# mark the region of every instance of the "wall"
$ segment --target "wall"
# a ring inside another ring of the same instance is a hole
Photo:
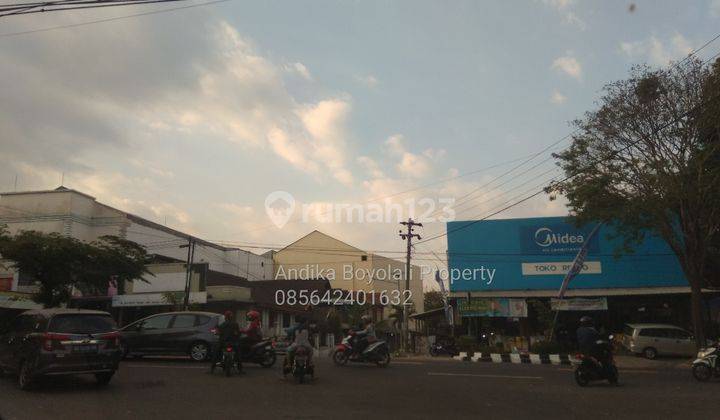
[[[480,270],[487,278],[469,280],[457,279],[450,286],[450,291],[537,290],[558,290],[566,273],[575,256],[594,226],[575,227],[569,218],[554,217],[471,222],[451,222],[447,224],[448,236],[449,268],[459,273],[463,270]],[[589,248],[584,270],[570,284],[570,289],[665,287],[688,286],[676,257],[661,238],[649,236],[630,253],[616,258],[615,254],[622,245],[622,239],[611,226],[603,226],[589,242]],[[493,279],[489,280],[487,270],[495,270]]]

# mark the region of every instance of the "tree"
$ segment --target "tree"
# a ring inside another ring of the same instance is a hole
[[[444,308],[444,298],[443,294],[439,291],[429,291],[424,293],[424,308],[426,311],[440,308]]]
[[[647,234],[656,234],[664,239],[677,257],[691,288],[692,316],[697,346],[705,345],[702,312],[702,288],[719,284],[707,272],[711,256],[711,243],[720,228],[720,170],[717,139],[720,132],[720,63],[709,69],[697,60],[689,59],[668,69],[652,70],[645,66],[633,68],[628,79],[606,85],[597,110],[586,113],[584,118],[573,122],[578,129],[569,148],[555,156],[567,175],[566,179],[548,188],[566,196],[571,213],[577,216],[578,223],[601,221],[612,224],[624,235],[626,248],[631,248]]]
[[[70,300],[73,287],[85,294],[96,295],[106,295],[110,283],[114,281],[121,291],[125,281],[139,279],[144,281],[143,276],[149,273],[145,265],[149,260],[144,248],[130,241],[108,235],[92,243],[87,243],[55,233],[43,233],[35,231],[23,231],[12,237],[0,229],[0,254],[14,268],[38,282],[39,290],[32,298],[46,307],[56,307]]]

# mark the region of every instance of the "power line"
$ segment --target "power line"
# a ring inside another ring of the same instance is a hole
[[[0,34],[0,38],[11,37],[30,34],[78,27],[100,23],[109,22],[128,19],[136,17],[152,15],[188,9],[227,2],[232,0],[213,0],[205,2],[170,8],[166,8],[150,11],[108,18],[70,24],[23,31],[13,32]]]

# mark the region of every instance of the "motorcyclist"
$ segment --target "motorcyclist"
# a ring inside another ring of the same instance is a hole
[[[254,310],[247,312],[246,319],[248,323],[247,327],[240,329],[240,348],[243,355],[247,355],[254,344],[258,343],[262,340],[260,316],[260,313]]]
[[[610,356],[605,344],[597,345],[600,338],[600,334],[594,326],[592,318],[588,316],[583,316],[580,320],[580,326],[577,330],[577,339],[580,352],[593,358],[598,361],[602,369],[603,375],[607,378],[613,377],[612,367],[610,361]]]
[[[375,332],[375,329],[373,321],[371,317],[367,315],[363,315],[361,318],[361,321],[363,328],[355,333],[355,351],[353,355],[354,357],[358,357],[368,346],[372,342],[376,341],[377,339]]]
[[[287,352],[283,374],[287,373],[294,360],[295,353],[299,347],[305,347],[308,352],[308,359],[311,364],[312,362],[312,346],[309,340],[309,328],[308,321],[303,317],[298,316],[296,319],[296,324],[287,330],[287,340],[293,343],[287,348]]]
[[[225,311],[224,316],[225,320],[218,326],[218,333],[219,337],[218,344],[211,363],[211,374],[222,356],[222,350],[228,345],[232,345],[236,352],[236,356],[237,358],[238,342],[240,335],[240,329],[239,325],[235,319],[234,314],[230,311]]]

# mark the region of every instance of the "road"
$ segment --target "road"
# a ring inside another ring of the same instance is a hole
[[[282,380],[277,367],[270,369],[248,366],[245,375],[227,378],[218,373],[210,376],[206,366],[187,361],[147,359],[122,362],[121,369],[107,388],[97,388],[91,378],[55,378],[33,392],[19,391],[11,377],[0,378],[0,413],[3,419],[180,419],[261,418],[315,419],[334,418],[476,418],[486,416],[515,419],[634,418],[717,418],[719,382],[699,384],[684,369],[640,369],[621,371],[622,386],[616,388],[601,384],[582,389],[574,384],[569,366],[521,365],[461,362],[448,360],[395,361],[386,369],[359,364],[337,369],[325,358],[318,361],[318,378],[311,384],[299,385]]]

